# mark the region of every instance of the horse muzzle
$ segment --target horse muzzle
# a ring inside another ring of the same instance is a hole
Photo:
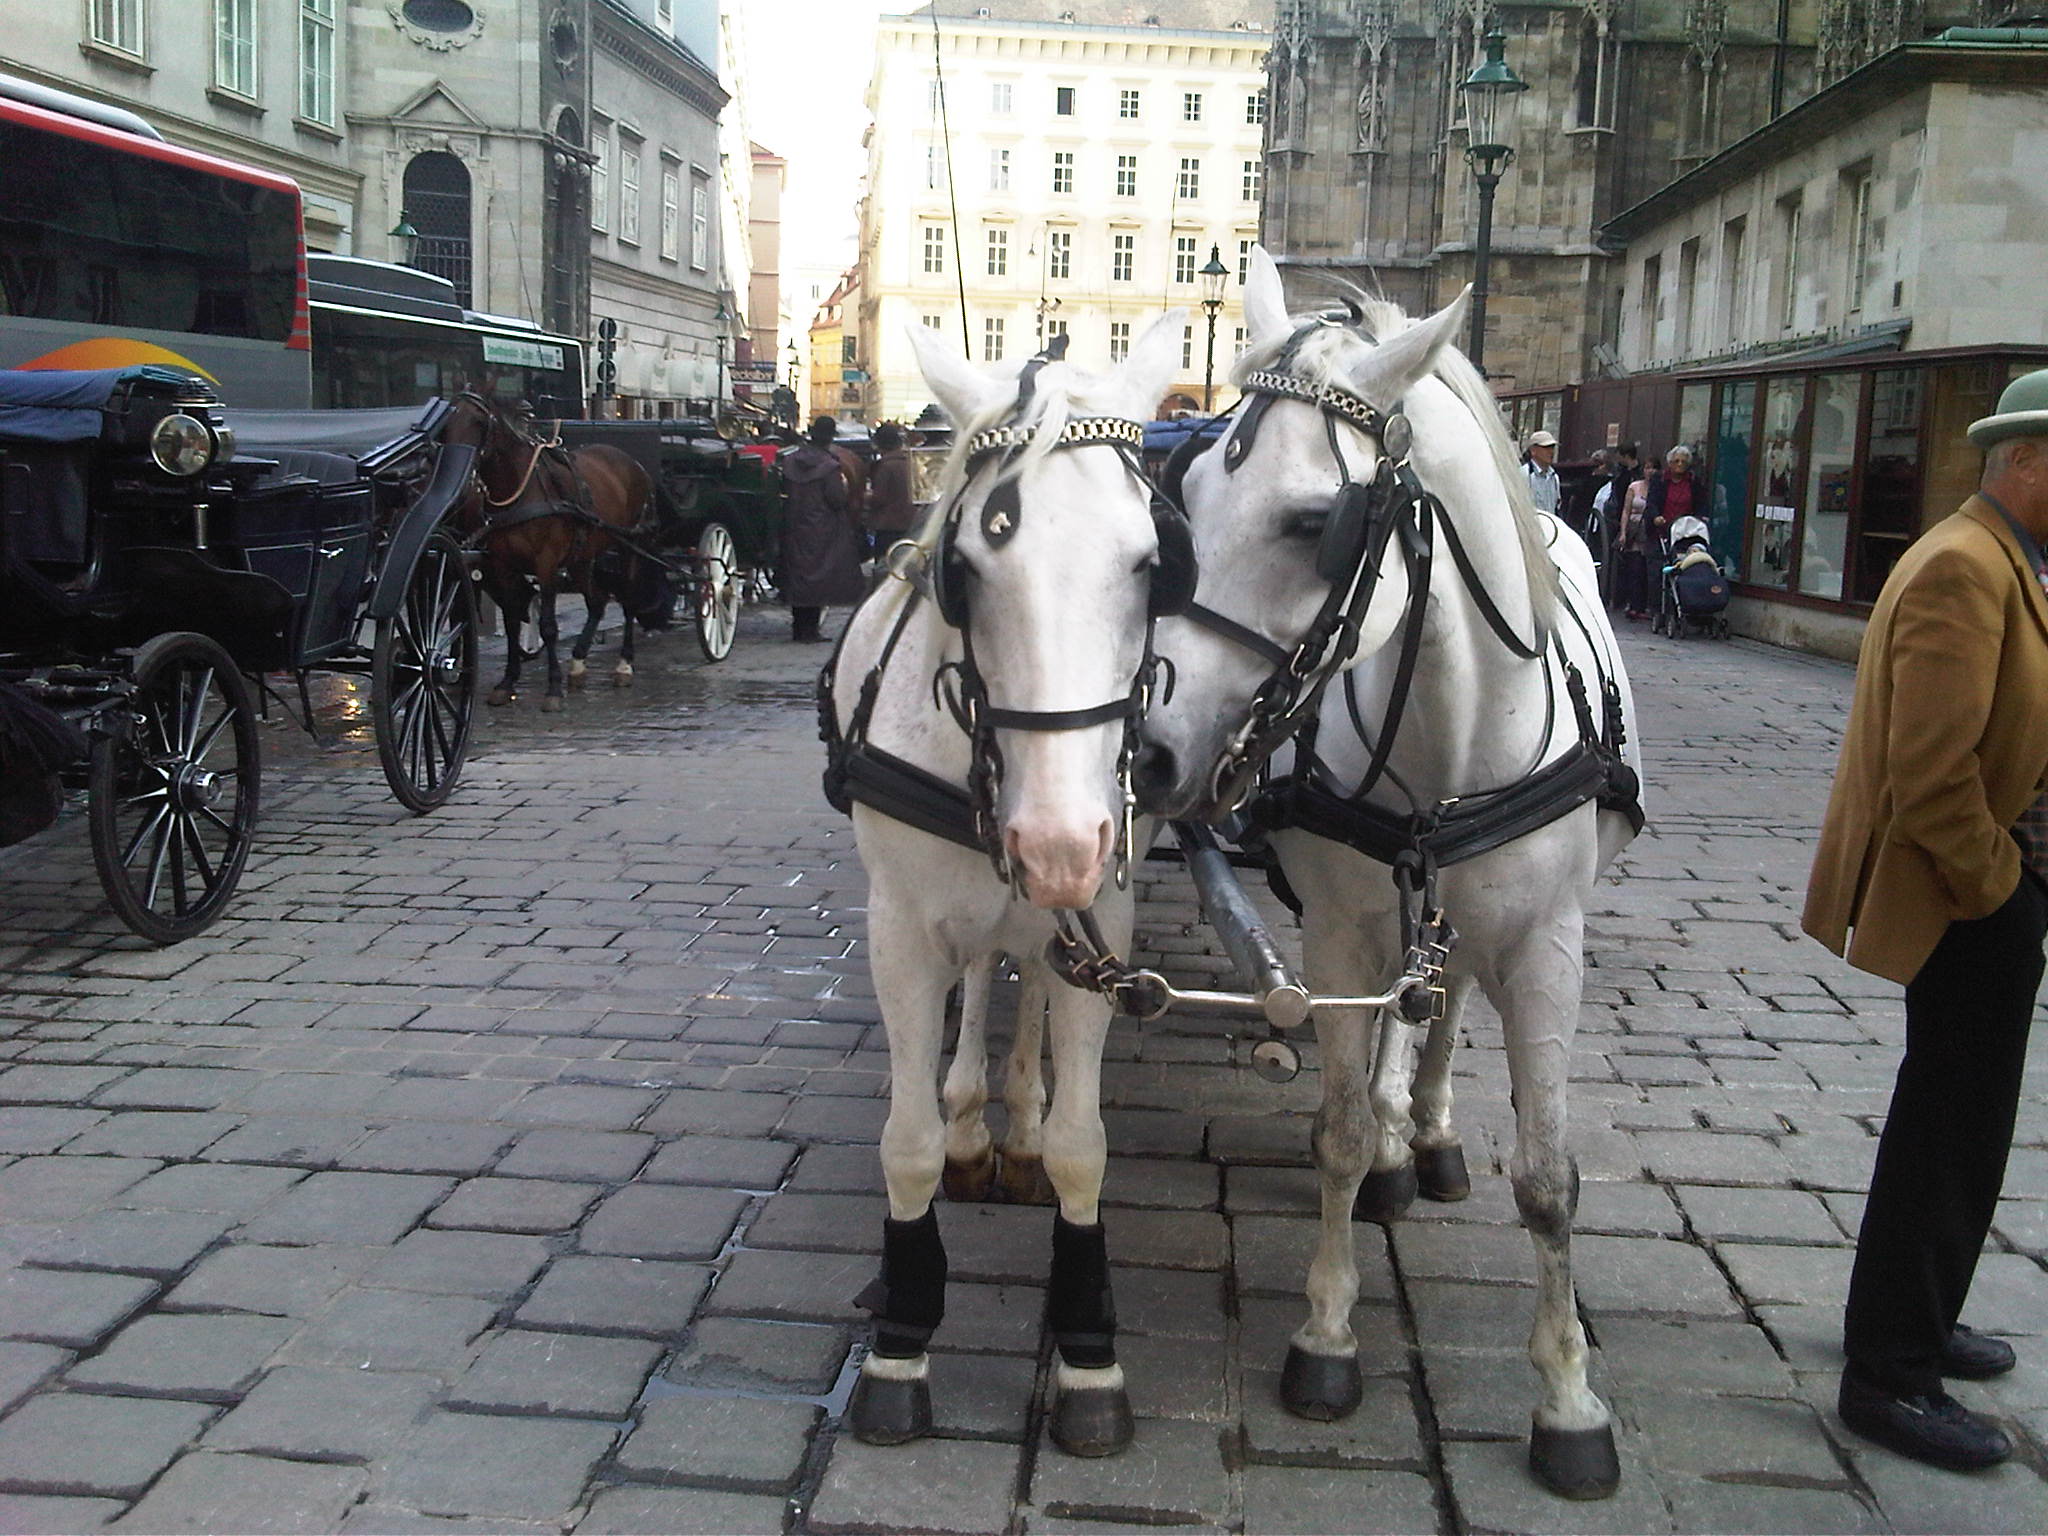
[[[1003,829],[1003,847],[1020,892],[1033,906],[1045,909],[1084,909],[1092,904],[1100,890],[1115,842],[1115,824],[1107,817],[1098,818],[1091,827],[1085,818],[1031,815],[1014,817]]]

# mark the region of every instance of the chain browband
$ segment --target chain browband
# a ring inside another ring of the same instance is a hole
[[[1332,385],[1319,385],[1290,374],[1269,370],[1257,370],[1248,374],[1243,381],[1243,392],[1290,398],[1312,404],[1346,418],[1376,438],[1382,435],[1387,423],[1387,416],[1363,398]]]
[[[1098,444],[1118,444],[1142,450],[1145,431],[1140,423],[1126,418],[1097,416],[1070,419],[1053,440],[1053,447],[1080,446]],[[1028,446],[1037,439],[1037,429],[999,426],[971,435],[966,446],[966,458],[970,465],[993,452],[1015,452]]]

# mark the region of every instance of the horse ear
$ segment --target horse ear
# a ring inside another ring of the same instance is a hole
[[[1388,408],[1433,367],[1440,351],[1454,340],[1464,319],[1471,290],[1469,284],[1452,303],[1430,317],[1413,323],[1379,343],[1354,369],[1347,382],[1352,392],[1382,408]]]
[[[996,401],[996,397],[1015,387],[992,377],[953,349],[941,331],[919,324],[909,324],[905,328],[928,386],[953,423],[970,422]]]
[[[1292,329],[1282,283],[1277,266],[1263,244],[1254,246],[1250,254],[1243,300],[1247,329],[1247,347],[1256,346],[1275,339]]]
[[[1137,419],[1150,420],[1156,413],[1156,409],[1178,369],[1179,354],[1188,312],[1184,307],[1166,311],[1147,327],[1134,344],[1128,357],[1118,368],[1116,378],[1125,390]]]

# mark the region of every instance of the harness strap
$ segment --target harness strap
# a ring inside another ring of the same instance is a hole
[[[1511,653],[1524,660],[1535,660],[1543,655],[1547,638],[1539,631],[1533,645],[1523,641],[1511,628],[1477,573],[1451,519],[1447,516],[1442,518],[1447,544],[1469,591],[1481,613],[1496,636]]]
[[[1394,679],[1378,739],[1364,730],[1356,699],[1355,672],[1346,672],[1343,686],[1347,710],[1362,740],[1373,743],[1371,760],[1352,798],[1362,800],[1386,772],[1410,693],[1427,619],[1427,599],[1433,567],[1434,530],[1439,520],[1449,527],[1449,517],[1438,518],[1439,502],[1427,492],[1418,501],[1419,515],[1413,524],[1403,523],[1401,530],[1410,579],[1410,593]]]
[[[1285,666],[1290,658],[1290,652],[1284,647],[1260,633],[1196,601],[1190,604],[1184,615],[1201,627],[1231,640],[1276,665]]]
[[[1090,707],[1063,711],[1035,711],[1007,709],[984,704],[980,709],[981,718],[992,727],[1039,732],[1056,732],[1088,727],[1127,718],[1133,711],[1133,700],[1129,696]]]

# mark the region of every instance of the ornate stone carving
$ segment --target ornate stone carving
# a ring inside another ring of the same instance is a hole
[[[1700,70],[1704,73],[1718,69],[1725,40],[1728,16],[1727,0],[1689,0],[1686,16],[1686,31],[1689,49]]]
[[[1377,154],[1386,149],[1391,91],[1390,87],[1391,47],[1395,32],[1394,0],[1356,0],[1358,36],[1354,44],[1354,66],[1361,77],[1361,87],[1355,102],[1355,153]]]
[[[468,5],[470,20],[466,27],[454,31],[420,26],[406,17],[402,0],[395,0],[385,7],[397,30],[411,42],[433,51],[446,52],[462,48],[480,38],[486,20],[482,6],[474,0]]]

